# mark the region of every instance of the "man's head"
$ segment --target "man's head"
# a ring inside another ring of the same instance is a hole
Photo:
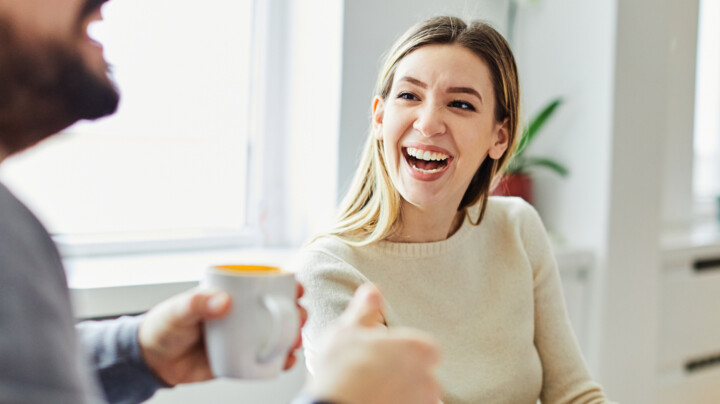
[[[107,75],[108,67],[103,57],[102,46],[87,36],[87,29],[91,22],[101,19],[100,8],[106,0],[0,0],[0,152],[12,154],[22,150],[82,119],[93,119],[113,113],[117,107],[119,96],[114,84]]]

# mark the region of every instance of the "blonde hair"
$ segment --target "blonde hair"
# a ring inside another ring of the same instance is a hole
[[[495,98],[495,121],[500,122],[507,120],[508,138],[508,150],[498,159],[486,158],[480,165],[463,197],[458,209],[468,215],[468,208],[481,201],[478,218],[474,225],[478,225],[483,218],[492,181],[505,164],[515,147],[519,122],[519,83],[516,64],[508,43],[496,30],[486,23],[475,20],[469,24],[456,17],[442,16],[429,19],[410,28],[394,45],[386,57],[376,85],[375,94],[385,100],[392,88],[396,66],[403,58],[420,47],[432,44],[458,44],[473,52],[486,62],[490,72]],[[401,220],[401,204],[402,198],[394,187],[388,172],[383,151],[382,140],[377,139],[371,129],[361,160],[348,192],[342,201],[337,222],[329,234],[341,238],[349,244],[360,246],[382,240],[391,234]]]

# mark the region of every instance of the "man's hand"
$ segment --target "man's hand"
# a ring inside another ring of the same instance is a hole
[[[439,350],[427,335],[414,329],[400,328],[388,329],[378,323],[378,319],[382,317],[382,296],[374,286],[364,285],[359,288],[347,309],[334,326],[329,329],[321,343],[314,377],[308,388],[308,393],[315,398],[346,403],[398,404],[402,403],[423,404],[435,404],[439,403],[440,389],[433,372],[440,360]]]
[[[210,380],[214,377],[210,368],[204,344],[202,324],[207,320],[222,318],[230,312],[232,304],[230,296],[223,292],[210,292],[193,289],[163,301],[148,312],[139,329],[139,341],[143,357],[151,370],[165,383],[172,385]],[[286,370],[292,367],[296,361],[295,350],[301,346],[302,342],[299,328],[298,337],[295,345],[289,353],[284,366]],[[307,318],[307,312],[298,304],[302,326]],[[297,300],[305,293],[302,286],[298,283]]]

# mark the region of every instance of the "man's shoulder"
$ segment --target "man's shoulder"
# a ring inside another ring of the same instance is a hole
[[[0,184],[0,324],[3,331],[0,335],[0,355],[4,360],[0,370],[0,388],[7,387],[9,397],[17,393],[18,402],[87,402],[88,381],[84,379],[85,368],[78,364],[77,342],[74,327],[74,323],[64,271],[58,254],[47,232],[27,208],[6,188]]]
[[[62,272],[62,264],[56,248],[46,229],[28,208],[9,191],[4,185],[0,183],[0,234],[0,259],[3,263],[3,269],[7,270],[20,267],[29,270],[36,268],[45,268],[52,267],[55,272]]]
[[[4,231],[0,233],[1,235],[17,237],[18,233],[39,232],[47,234],[44,228],[32,212],[6,187],[0,182],[0,222]]]

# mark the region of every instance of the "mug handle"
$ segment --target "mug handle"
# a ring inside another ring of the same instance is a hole
[[[257,358],[259,362],[264,363],[271,361],[279,355],[283,355],[288,353],[290,348],[297,337],[299,326],[299,315],[295,303],[286,298],[268,295],[262,297],[262,304],[270,313],[272,320],[272,328],[269,336],[268,341],[258,354]]]

